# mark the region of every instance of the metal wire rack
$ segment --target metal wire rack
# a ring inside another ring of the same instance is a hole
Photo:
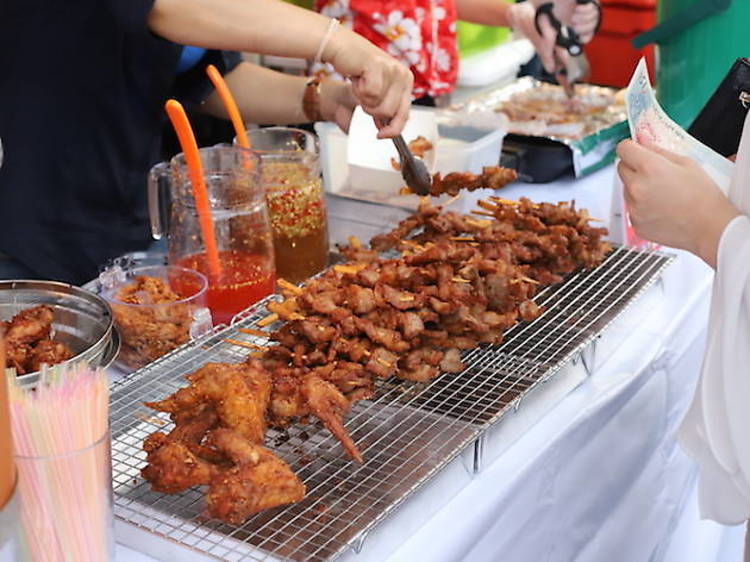
[[[361,466],[348,460],[337,441],[320,425],[294,426],[284,431],[269,431],[267,445],[286,461],[305,483],[309,494],[301,503],[262,512],[236,527],[203,518],[203,492],[197,489],[174,495],[155,494],[139,475],[146,459],[141,447],[144,437],[156,430],[168,430],[169,419],[146,408],[143,401],[158,400],[185,384],[183,376],[210,361],[236,362],[245,359],[248,349],[225,341],[231,339],[265,345],[266,339],[241,333],[238,329],[252,326],[266,314],[263,301],[239,315],[231,326],[219,329],[147,366],[113,388],[111,407],[113,474],[116,517],[204,554],[226,560],[333,560],[352,546],[430,478],[475,441],[536,386],[560,370],[659,277],[673,258],[667,255],[618,246],[594,271],[576,273],[558,285],[546,288],[535,299],[546,311],[533,322],[518,324],[507,332],[502,344],[474,349],[462,355],[467,368],[460,374],[444,374],[425,384],[383,380],[373,399],[356,403],[345,424],[366,459]]]

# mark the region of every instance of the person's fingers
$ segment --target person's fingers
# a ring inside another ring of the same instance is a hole
[[[374,107],[380,104],[384,95],[386,86],[384,76],[384,69],[381,62],[379,61],[369,67],[362,76],[352,81],[354,94],[363,106]]]
[[[642,172],[649,164],[653,160],[655,156],[651,149],[642,146],[628,138],[617,145],[617,155],[627,166],[637,171]]]
[[[576,31],[590,31],[594,29],[598,23],[599,11],[593,4],[586,4],[584,5],[577,5],[577,6],[571,18],[571,24]]]
[[[693,161],[690,158],[665,149],[658,146],[654,144],[649,144],[648,147],[650,150],[670,161],[676,164],[680,165],[684,165]]]
[[[378,133],[378,138],[389,138],[401,134],[408,119],[411,106],[411,96],[409,95],[403,97],[401,105],[393,119],[385,126],[381,128]]]
[[[629,166],[623,161],[620,161],[617,167],[617,172],[622,182],[626,189],[636,179],[637,175],[637,171]]]
[[[571,24],[573,28],[579,36],[581,43],[588,43],[593,39],[597,26],[599,23],[600,11],[593,3],[582,5],[577,5],[571,19]]]
[[[390,122],[395,116],[401,106],[404,93],[402,88],[395,85],[389,89],[380,103],[373,107],[368,107],[368,111],[373,115],[380,117]]]
[[[353,108],[341,105],[336,108],[333,120],[339,127],[343,132],[348,134],[353,114]]]
[[[543,66],[548,73],[554,73],[555,69],[555,62],[553,52],[556,39],[556,33],[554,28],[546,17],[542,17],[539,21],[539,26],[541,34],[537,48],[537,52]]]
[[[570,56],[566,48],[558,47],[554,47],[556,62],[558,66],[557,70],[563,70],[567,71],[568,61]]]

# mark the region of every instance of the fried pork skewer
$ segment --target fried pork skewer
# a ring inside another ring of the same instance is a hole
[[[443,176],[439,172],[434,174],[429,192],[430,196],[438,196],[445,194],[456,196],[461,190],[472,191],[483,188],[494,189],[500,189],[517,180],[518,176],[515,170],[499,166],[485,166],[480,174],[475,174],[468,172],[453,172]],[[408,188],[403,188],[400,193],[405,194],[412,193]]]

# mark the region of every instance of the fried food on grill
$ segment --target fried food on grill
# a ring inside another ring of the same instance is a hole
[[[219,471],[212,477],[207,495],[206,494],[208,514],[231,524],[240,524],[253,514],[266,509],[303,500],[305,493],[305,487],[299,479],[284,462],[262,446],[250,442],[232,430],[220,428],[209,433],[207,440],[209,446],[223,453],[235,465],[230,468]]]
[[[194,305],[182,302],[183,298],[170,288],[169,284],[159,278],[148,276],[138,276],[133,282],[119,289],[111,303],[115,321],[122,340],[120,360],[131,368],[140,368],[189,341]]]
[[[516,170],[498,166],[491,166],[483,168],[482,174],[474,174],[467,172],[452,172],[443,177],[439,172],[435,174],[429,191],[431,196],[438,196],[443,194],[456,195],[462,190],[472,191],[483,188],[494,189],[500,189],[513,182],[518,178]]]
[[[500,189],[516,180],[518,176],[515,170],[499,166],[486,166],[480,174],[475,174],[468,172],[452,172],[443,177],[440,172],[434,173],[429,191],[430,196],[439,196],[445,194],[456,196],[461,190],[472,191],[483,188],[494,189]],[[408,187],[403,187],[399,193],[408,194],[412,193]]]
[[[196,485],[208,485],[207,506],[210,515],[231,523],[240,523],[256,511],[300,500],[304,497],[304,486],[284,462],[262,447],[266,426],[266,412],[269,406],[272,388],[270,374],[256,363],[250,362],[242,364],[209,363],[187,377],[190,383],[163,400],[146,404],[151,408],[168,413],[176,426],[170,433],[154,432],[143,441],[148,463],[141,471],[142,476],[151,483],[153,490],[165,493],[176,493]]]
[[[343,418],[349,409],[350,404],[346,397],[332,384],[316,376],[312,375],[306,378],[302,391],[311,412],[321,419],[327,428],[341,443],[351,458],[360,463],[363,461],[361,454],[343,425]]]
[[[167,435],[156,433],[144,443],[150,465],[142,473],[158,489],[177,489],[190,482],[209,483],[208,510],[211,515],[236,524],[261,509],[302,499],[305,489],[283,462],[261,446],[266,427],[284,427],[316,416],[340,442],[350,458],[362,463],[362,455],[344,426],[344,419],[354,403],[372,397],[378,380],[393,378],[425,384],[442,372],[460,373],[464,368],[460,352],[484,344],[499,344],[505,330],[522,320],[531,321],[543,312],[533,299],[540,288],[579,268],[592,268],[602,261],[610,246],[602,239],[607,230],[591,226],[588,214],[571,203],[537,204],[526,199],[516,202],[493,198],[480,202],[482,218],[443,211],[424,199],[417,212],[400,223],[393,231],[373,238],[370,250],[355,241],[340,251],[356,261],[331,268],[301,287],[279,282],[285,300],[267,305],[280,325],[267,336],[274,342],[264,352],[240,365],[210,363],[186,377],[191,384],[150,407],[169,413],[176,427]],[[384,260],[378,252],[398,249],[399,257]]]
[[[144,449],[147,453],[147,464],[141,471],[142,476],[150,482],[153,490],[164,493],[171,494],[180,492],[197,485],[204,485],[209,483],[212,477],[218,470],[216,466],[202,459],[193,453],[187,445],[160,432],[156,432],[148,436],[144,442]]]
[[[6,344],[6,368],[14,368],[18,376],[39,370],[44,365],[52,366],[74,357],[72,351],[63,342],[56,342],[51,339],[52,327],[54,316],[53,309],[45,305],[41,305],[21,311],[8,322],[3,322]]]
[[[153,402],[145,404],[155,410],[176,414],[183,410],[197,407],[200,403],[208,403],[212,405],[223,427],[232,429],[245,438],[255,443],[262,443],[266,429],[266,412],[270,398],[271,384],[269,373],[262,369],[255,368],[250,364],[235,365],[215,363],[209,363],[187,377],[191,384],[159,402]]]

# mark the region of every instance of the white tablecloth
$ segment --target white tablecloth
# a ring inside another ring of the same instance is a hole
[[[695,468],[676,445],[675,432],[691,397],[699,369],[706,324],[711,271],[693,256],[681,254],[658,285],[653,287],[611,327],[597,344],[594,371],[589,377],[578,365],[563,371],[492,431],[491,441],[505,449],[477,475],[469,475],[460,457],[444,474],[464,474],[468,483],[455,497],[444,497],[440,474],[366,537],[359,553],[349,552],[344,559],[408,561],[501,560],[509,562],[576,561],[638,562],[663,559],[694,482]],[[613,168],[609,167],[581,181],[565,180],[544,186],[515,186],[505,189],[502,196],[512,198],[525,194],[536,200],[575,199],[595,216],[605,219],[609,216]],[[153,551],[157,542],[141,543],[127,530],[119,527],[117,536],[162,559],[166,556]],[[116,560],[136,562],[152,559],[120,545]]]

